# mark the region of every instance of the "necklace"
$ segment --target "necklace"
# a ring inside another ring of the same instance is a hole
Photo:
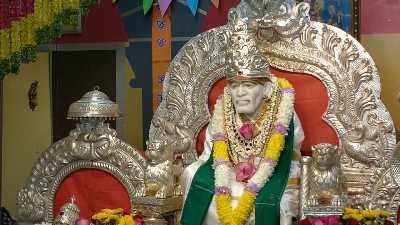
[[[228,136],[229,125],[225,123],[228,115],[225,111],[229,112],[230,108],[225,108],[225,97],[229,97],[224,94],[224,98],[217,101],[213,117],[211,121],[211,129],[213,141],[213,155],[215,171],[215,182],[216,204],[218,217],[222,224],[227,225],[240,225],[245,224],[254,206],[254,202],[257,194],[268,181],[271,176],[278,161],[285,142],[285,137],[293,112],[294,90],[289,82],[284,79],[278,78],[277,81],[282,98],[277,111],[276,118],[273,123],[273,128],[270,132],[269,140],[265,142],[264,146],[263,157],[255,174],[249,179],[244,192],[240,198],[236,208],[232,210],[231,199],[231,176],[232,172],[231,157],[229,152],[230,145],[226,139]]]
[[[277,87],[274,87],[270,100],[270,107],[265,107],[264,111],[260,112],[261,116],[258,118],[261,123],[261,132],[257,135],[250,139],[246,139],[241,136],[238,131],[238,126],[242,125],[241,121],[234,109],[232,102],[232,98],[229,91],[227,90],[224,91],[224,116],[225,120],[226,132],[229,142],[229,147],[228,151],[231,159],[234,165],[235,166],[242,161],[246,160],[250,158],[256,157],[255,165],[258,165],[262,157],[262,153],[264,149],[265,143],[267,143],[270,137],[272,126],[276,119],[276,115],[278,110],[279,103],[282,97]]]

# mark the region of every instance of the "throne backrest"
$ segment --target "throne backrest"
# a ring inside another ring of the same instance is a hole
[[[380,99],[380,84],[379,75],[375,64],[370,56],[358,41],[344,31],[324,23],[309,21],[308,10],[308,4],[301,3],[289,9],[288,14],[274,17],[270,20],[261,21],[257,34],[257,42],[260,49],[269,60],[271,67],[299,75],[315,77],[325,86],[328,98],[327,108],[322,118],[333,130],[336,134],[339,142],[340,163],[344,173],[349,192],[358,198],[366,201],[362,204],[389,206],[371,200],[377,198],[374,187],[389,164],[396,143],[393,123],[387,110]],[[224,61],[226,37],[226,26],[221,26],[200,34],[187,42],[174,58],[164,81],[163,94],[163,100],[153,118],[162,118],[174,123],[183,122],[197,136],[202,128],[208,123],[210,116],[208,108],[208,95],[213,84],[223,78]],[[184,156],[186,164],[196,160],[196,153],[194,148]],[[149,142],[157,136],[157,128],[150,126]]]
[[[78,128],[71,131],[69,136],[58,141],[53,144],[45,151],[41,155],[35,164],[30,175],[25,184],[18,194],[17,199],[17,213],[18,221],[29,224],[46,222],[51,223],[54,217],[53,213],[58,211],[60,206],[68,202],[67,200],[71,197],[70,192],[76,196],[78,206],[82,205],[86,207],[88,203],[78,197],[85,192],[102,192],[103,195],[106,190],[118,190],[123,193],[114,193],[101,198],[106,202],[101,202],[103,206],[111,203],[117,207],[127,206],[132,207],[134,203],[133,199],[138,196],[142,196],[144,189],[144,174],[146,162],[143,156],[133,147],[117,138],[117,132],[105,125],[105,127],[92,133],[84,133]],[[81,207],[81,216],[88,218],[91,214],[82,213]],[[108,183],[100,183],[98,179],[106,180]],[[90,181],[97,182],[97,186],[91,185]],[[122,202],[115,202],[119,196]],[[114,187],[122,184],[122,187]],[[126,192],[129,198],[126,198]],[[64,202],[55,202],[60,200]]]

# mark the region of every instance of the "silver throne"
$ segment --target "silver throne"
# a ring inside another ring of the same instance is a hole
[[[389,210],[398,200],[389,202],[381,200],[388,198],[389,193],[377,190],[381,185],[385,191],[387,186],[381,184],[385,178],[395,146],[395,132],[392,120],[380,97],[380,82],[377,68],[371,57],[358,41],[340,29],[320,22],[310,21],[308,4],[304,3],[297,4],[292,0],[279,0],[259,1],[243,0],[235,9],[241,17],[247,17],[256,27],[258,46],[270,61],[271,66],[284,71],[301,73],[313,76],[321,81],[326,88],[329,99],[328,107],[322,119],[335,131],[339,140],[337,148],[338,162],[342,172],[340,176],[346,187],[346,204],[364,208],[380,206]],[[200,34],[190,40],[185,44],[172,61],[165,79],[163,89],[163,99],[152,120],[166,120],[173,124],[184,123],[196,137],[211,118],[208,109],[208,94],[214,84],[224,77],[223,71],[225,63],[223,55],[226,48],[226,26],[221,26]],[[306,173],[307,168],[303,167],[302,182],[300,187],[300,217],[304,217],[306,211],[308,215],[318,215],[327,210],[333,212],[340,213],[342,207],[320,207],[314,210],[309,208],[306,203],[310,197],[310,188],[306,181],[310,175]],[[182,155],[186,166],[197,159],[197,155],[194,147]],[[151,123],[149,141],[156,140],[162,131]],[[306,166],[308,160],[303,160],[302,166]]]
[[[143,195],[144,185],[144,178],[146,162],[143,156],[133,147],[119,139],[115,130],[109,127],[109,124],[104,122],[108,119],[116,119],[119,115],[118,105],[109,100],[108,96],[104,93],[96,89],[87,93],[79,100],[75,102],[69,107],[68,118],[80,120],[76,127],[72,130],[68,136],[54,143],[45,151],[41,155],[33,167],[30,177],[28,177],[24,186],[19,192],[17,198],[17,215],[19,224],[29,224],[52,223],[54,218],[53,211],[56,193],[65,178],[74,172],[84,169],[96,169],[109,173],[121,183],[129,195],[129,201],[131,205],[137,204],[134,201],[135,197]]]

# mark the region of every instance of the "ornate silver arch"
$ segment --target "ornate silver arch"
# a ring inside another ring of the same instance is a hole
[[[73,172],[83,168],[93,168],[108,172],[118,179],[127,191],[130,198],[131,205],[134,197],[143,195],[144,187],[144,171],[146,167],[146,161],[134,148],[117,138],[116,131],[110,128],[106,124],[88,133],[82,132],[79,126],[71,132],[69,136],[55,143],[41,155],[34,167],[31,174],[24,187],[18,194],[17,201],[17,215],[20,222],[27,222],[31,223],[44,222],[51,222],[53,218],[53,207],[55,195],[58,188],[61,183],[67,176]]]
[[[321,80],[327,90],[329,98],[328,106],[323,118],[335,131],[340,141],[339,148],[341,156],[341,162],[349,189],[355,199],[364,199],[358,204],[367,205],[376,198],[376,194],[373,190],[375,186],[382,179],[383,172],[387,169],[395,147],[395,132],[392,120],[387,110],[380,99],[380,83],[378,71],[374,62],[370,56],[357,40],[342,30],[326,24],[310,21],[308,14],[309,6],[303,2],[295,6],[292,0],[280,1],[282,7],[274,7],[283,10],[271,12],[264,8],[263,15],[253,11],[249,4],[256,1],[244,0],[235,10],[243,15],[249,15],[253,13],[249,18],[254,18],[258,44],[269,60],[272,66],[286,71],[303,73],[311,75]],[[200,130],[210,119],[207,104],[209,91],[213,83],[223,77],[224,57],[226,34],[226,27],[222,26],[198,35],[185,44],[174,59],[171,64],[164,83],[164,100],[156,111],[154,118],[164,118],[174,123],[185,122],[196,136]],[[153,140],[159,132],[155,127],[151,125],[149,139]],[[196,159],[195,149],[187,157],[189,163]],[[274,4],[279,1],[266,1]]]

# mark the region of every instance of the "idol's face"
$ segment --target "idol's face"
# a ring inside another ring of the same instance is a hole
[[[267,86],[264,82],[259,82],[252,80],[231,80],[229,86],[231,93],[232,99],[235,109],[238,113],[245,114],[249,118],[254,119],[259,109],[262,105],[266,90]]]

